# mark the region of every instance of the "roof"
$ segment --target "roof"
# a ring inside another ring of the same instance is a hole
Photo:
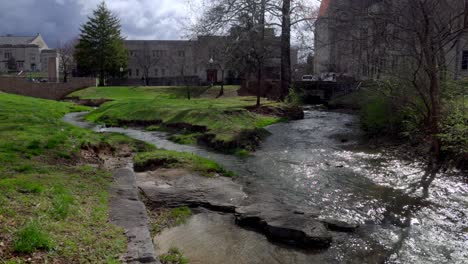
[[[37,37],[37,35],[35,36],[17,36],[7,35],[5,36],[0,36],[0,45],[27,45],[34,41]]]
[[[327,13],[329,8],[330,8],[330,4],[331,0],[322,0],[321,3],[319,11],[319,15],[318,16],[319,18],[322,17],[326,16]]]

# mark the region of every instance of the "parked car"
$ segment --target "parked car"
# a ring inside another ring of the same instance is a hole
[[[317,81],[318,79],[316,76],[312,75],[303,75],[302,77],[302,81]]]

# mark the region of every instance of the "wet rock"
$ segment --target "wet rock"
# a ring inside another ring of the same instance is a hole
[[[128,239],[127,252],[124,257],[125,262],[130,263],[151,263],[156,264],[160,262],[156,260],[154,248],[148,226],[148,218],[145,205],[139,200],[138,193],[135,182],[135,176],[131,169],[122,168],[117,170],[114,174],[114,182],[111,190],[112,198],[110,202],[110,216],[111,222],[125,229],[125,233]]]
[[[325,224],[326,228],[332,231],[343,232],[354,232],[359,228],[359,224],[352,223],[348,223],[341,221],[333,219],[321,219],[320,221]]]
[[[315,219],[315,215],[305,213],[303,214],[297,214],[293,211],[270,204],[255,204],[237,208],[235,214],[237,225],[254,228],[262,232],[272,240],[304,248],[325,248],[329,247],[332,241],[332,237],[323,223]]]
[[[209,178],[197,175],[184,170],[179,170],[178,172],[167,177],[163,174],[170,170],[156,170],[158,171],[148,172],[138,174],[138,185],[143,194],[151,205],[157,207],[177,207],[181,206],[198,207],[202,207],[217,211],[234,213],[236,207],[239,206],[246,197],[246,194],[242,191],[242,187],[228,178],[221,177]]]

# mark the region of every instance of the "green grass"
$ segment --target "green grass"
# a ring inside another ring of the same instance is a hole
[[[163,254],[160,256],[160,260],[162,264],[188,264],[189,262],[189,260],[185,257],[183,255],[178,248],[174,247],[171,247],[167,253]]]
[[[140,170],[162,168],[184,168],[198,173],[203,176],[211,177],[217,174],[230,177],[235,175],[231,172],[227,171],[215,162],[190,153],[171,151],[162,149],[158,149],[151,152],[146,152],[138,153],[134,158],[134,162],[135,170]]]
[[[4,244],[0,261],[17,262],[23,263],[33,254],[39,253],[40,262],[48,262],[93,263],[105,263],[117,259],[126,250],[126,239],[122,229],[110,224],[107,217],[108,213],[109,187],[112,180],[111,174],[100,169],[78,163],[82,146],[106,144],[116,148],[121,144],[127,144],[136,149],[152,150],[149,146],[117,134],[99,134],[69,125],[62,121],[63,114],[73,111],[81,111],[90,109],[71,104],[0,93],[0,194],[0,239]]]
[[[179,225],[184,224],[189,217],[192,216],[192,213],[189,207],[185,206],[181,207],[175,208],[170,211],[171,218],[172,218],[175,224],[175,225]]]
[[[49,233],[46,233],[37,221],[31,221],[22,228],[15,233],[14,246],[14,250],[19,253],[31,253],[38,249],[50,250],[53,246]]]
[[[207,127],[209,133],[214,134],[216,140],[228,142],[236,139],[242,131],[260,128],[283,120],[279,117],[259,115],[248,111],[244,108],[255,105],[255,97],[230,97],[217,99],[209,98],[195,98],[191,100],[185,99],[183,87],[93,87],[71,94],[75,96],[92,99],[99,98],[106,98],[116,100],[107,103],[87,116],[88,121],[117,125],[119,121],[142,120],[161,120],[164,124],[183,123]],[[262,105],[280,106],[275,102],[263,100]],[[180,139],[193,144],[193,140]]]

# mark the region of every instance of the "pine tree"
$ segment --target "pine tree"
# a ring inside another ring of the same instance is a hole
[[[104,1],[93,11],[93,16],[89,17],[87,22],[81,26],[80,38],[76,48],[75,55],[80,72],[87,75],[99,76],[99,85],[104,87],[106,79],[110,76],[116,76],[120,74],[120,68],[126,68],[127,58],[127,51],[125,47],[121,36],[120,23],[119,19],[108,9]]]

